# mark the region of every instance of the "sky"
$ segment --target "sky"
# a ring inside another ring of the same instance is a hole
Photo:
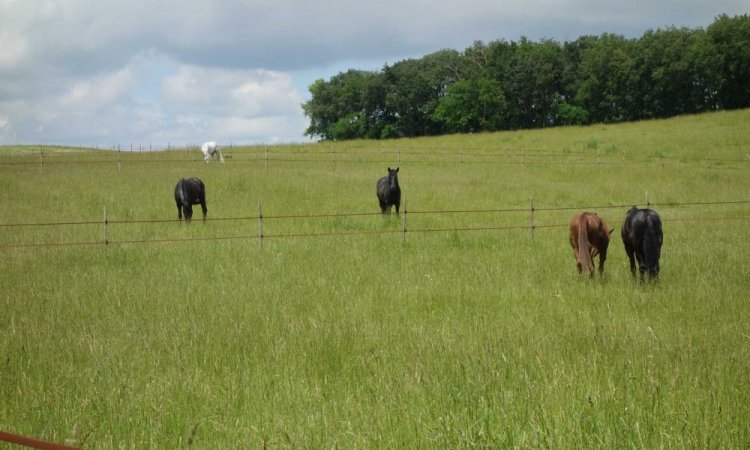
[[[389,64],[448,48],[463,51],[476,41],[553,39],[559,42],[572,41],[581,36],[613,33],[636,38],[648,30],[670,27],[706,28],[720,15],[750,14],[750,0],[381,0],[375,1],[305,0],[0,0],[0,144],[51,144],[107,147],[137,145],[158,147],[192,145],[213,139],[221,144],[270,144],[311,142],[304,132],[309,123],[300,106],[311,97],[308,88],[317,78],[326,80],[347,69],[378,70]]]

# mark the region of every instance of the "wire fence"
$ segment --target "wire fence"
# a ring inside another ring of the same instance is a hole
[[[626,209],[638,204],[634,203],[587,206],[561,206],[543,207],[535,206],[531,197],[528,207],[517,207],[464,210],[408,210],[405,203],[397,217],[402,221],[399,227],[393,226],[389,229],[364,229],[349,230],[327,229],[320,231],[304,231],[299,227],[284,231],[268,232],[268,221],[291,221],[293,226],[309,219],[332,219],[382,216],[380,212],[294,214],[278,214],[264,215],[260,206],[257,214],[232,217],[204,218],[204,222],[226,222],[233,221],[258,222],[258,232],[220,236],[138,238],[110,239],[110,227],[117,225],[150,224],[177,224],[179,220],[155,219],[109,220],[105,207],[102,220],[13,223],[0,224],[0,229],[9,230],[42,227],[55,228],[59,227],[98,226],[102,227],[101,239],[48,242],[12,242],[0,244],[0,249],[37,248],[50,248],[139,244],[150,244],[209,241],[257,240],[262,248],[265,239],[281,239],[326,237],[400,235],[403,242],[410,233],[445,233],[516,231],[523,230],[528,231],[533,239],[536,230],[540,230],[569,227],[567,222],[540,223],[538,214],[571,211],[596,211],[610,209]],[[474,214],[522,214],[523,224],[514,223],[510,225],[497,223],[482,225],[463,226],[459,224],[446,226],[428,227],[421,225],[414,227],[408,225],[407,219],[414,216],[452,216]],[[663,215],[662,220],[668,222],[724,221],[729,222],[750,221],[750,210],[742,209],[730,215],[692,216],[687,217]],[[698,206],[721,206],[726,207],[750,205],[750,200],[651,203],[648,198],[643,206],[655,208],[686,208]],[[620,224],[610,223],[616,229]]]
[[[513,148],[485,148],[481,149],[414,147],[382,147],[378,150],[350,148],[336,149],[332,146],[312,149],[305,146],[276,147],[263,146],[225,149],[225,161],[230,164],[241,163],[262,164],[266,170],[270,164],[310,163],[349,164],[480,164],[503,165],[598,165],[609,166],[634,165],[703,164],[718,168],[750,168],[750,152],[741,153],[735,158],[674,157],[661,154],[631,154],[623,149],[582,148],[578,150],[560,150]],[[171,164],[185,162],[203,162],[203,156],[198,147],[170,148],[165,151],[154,151],[149,144],[149,151],[130,151],[97,151],[93,149],[83,149],[73,152],[39,149],[38,151],[26,150],[10,153],[0,153],[0,167],[26,166],[85,165],[91,164],[116,166],[120,170],[124,165],[151,164]]]
[[[33,448],[43,450],[78,450],[78,448],[67,445],[25,436],[8,432],[0,431],[0,440],[8,443],[29,448]]]

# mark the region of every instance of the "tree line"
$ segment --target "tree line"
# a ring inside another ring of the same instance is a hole
[[[329,81],[317,80],[309,88],[312,98],[301,106],[311,121],[305,135],[331,140],[366,138],[378,139],[600,123],[611,123],[750,107],[750,16],[721,15],[707,28],[690,29],[673,27],[647,32],[637,39],[627,39],[620,35],[583,36],[572,42],[559,43],[553,40],[509,42],[502,40],[485,43],[478,41],[462,52],[446,49],[415,59],[404,60],[377,71],[348,70],[332,77]]]

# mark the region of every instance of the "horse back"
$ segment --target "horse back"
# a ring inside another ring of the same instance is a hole
[[[196,204],[204,201],[205,195],[205,186],[203,182],[198,178],[192,177],[185,181],[186,190],[191,203]]]
[[[636,247],[643,245],[644,240],[648,237],[653,237],[661,246],[662,236],[662,224],[658,213],[650,209],[639,209],[633,208],[629,210],[623,223],[621,234],[624,244]]]
[[[609,230],[603,219],[596,214],[592,213],[587,213],[588,217],[588,228],[589,240],[593,246],[597,248],[597,250],[601,252],[607,248],[609,244]]]
[[[175,201],[179,204],[185,205],[201,203],[205,201],[205,185],[201,180],[195,177],[187,179],[181,178],[175,187]]]

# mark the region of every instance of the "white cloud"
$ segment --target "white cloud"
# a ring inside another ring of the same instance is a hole
[[[160,146],[169,143],[174,145],[193,144],[208,139],[239,143],[301,140],[306,123],[300,107],[303,99],[289,74],[277,71],[211,68],[178,64],[154,51],[135,55],[124,67],[109,72],[86,77],[60,77],[57,81],[57,88],[25,98],[0,101],[0,144],[21,142],[113,145],[133,142]]]
[[[130,69],[126,67],[113,73],[91,79],[87,79],[76,81],[60,99],[58,103],[60,108],[80,110],[95,110],[103,107],[107,107],[123,100],[128,94],[135,80]]]
[[[181,66],[177,73],[164,79],[163,89],[166,100],[188,105],[195,105],[203,108],[214,109],[228,104],[232,107],[246,107],[253,111],[267,108],[278,108],[285,110],[298,108],[301,97],[297,96],[292,86],[292,77],[286,73],[266,70],[239,70],[190,66]]]
[[[364,61],[371,67],[448,48],[462,50],[477,40],[517,40],[521,37],[572,40],[584,34],[617,33],[636,38],[648,29],[670,26],[708,26],[718,14],[747,14],[747,0],[668,0],[659,2],[636,0],[627,3],[603,0],[387,0],[376,2],[354,2],[345,0],[165,0],[157,2],[142,0],[0,0],[0,119],[0,144],[45,142],[87,144],[158,140],[160,144],[198,141],[210,134],[214,140],[230,139],[236,142],[301,139],[307,124],[300,107],[312,80],[334,76],[330,70],[349,61]]]
[[[288,135],[287,130],[290,124],[285,116],[264,117],[246,117],[236,116],[234,117],[225,117],[215,121],[212,125],[215,134],[231,138],[245,135],[258,136],[267,136],[266,142],[284,140],[288,140],[292,137]]]
[[[9,30],[0,30],[0,41],[2,44],[0,47],[0,69],[5,68],[11,68],[17,66],[28,50],[28,42],[23,36],[17,33],[14,33]]]
[[[289,74],[266,70],[240,70],[183,66],[173,75],[165,78],[162,84],[165,102],[171,110],[179,111],[178,124],[182,127],[190,127],[210,135],[212,139],[224,139],[241,140],[243,136],[251,136],[256,140],[266,135],[272,138],[292,139],[301,135],[303,116],[300,106],[303,101],[301,94],[297,91]]]

